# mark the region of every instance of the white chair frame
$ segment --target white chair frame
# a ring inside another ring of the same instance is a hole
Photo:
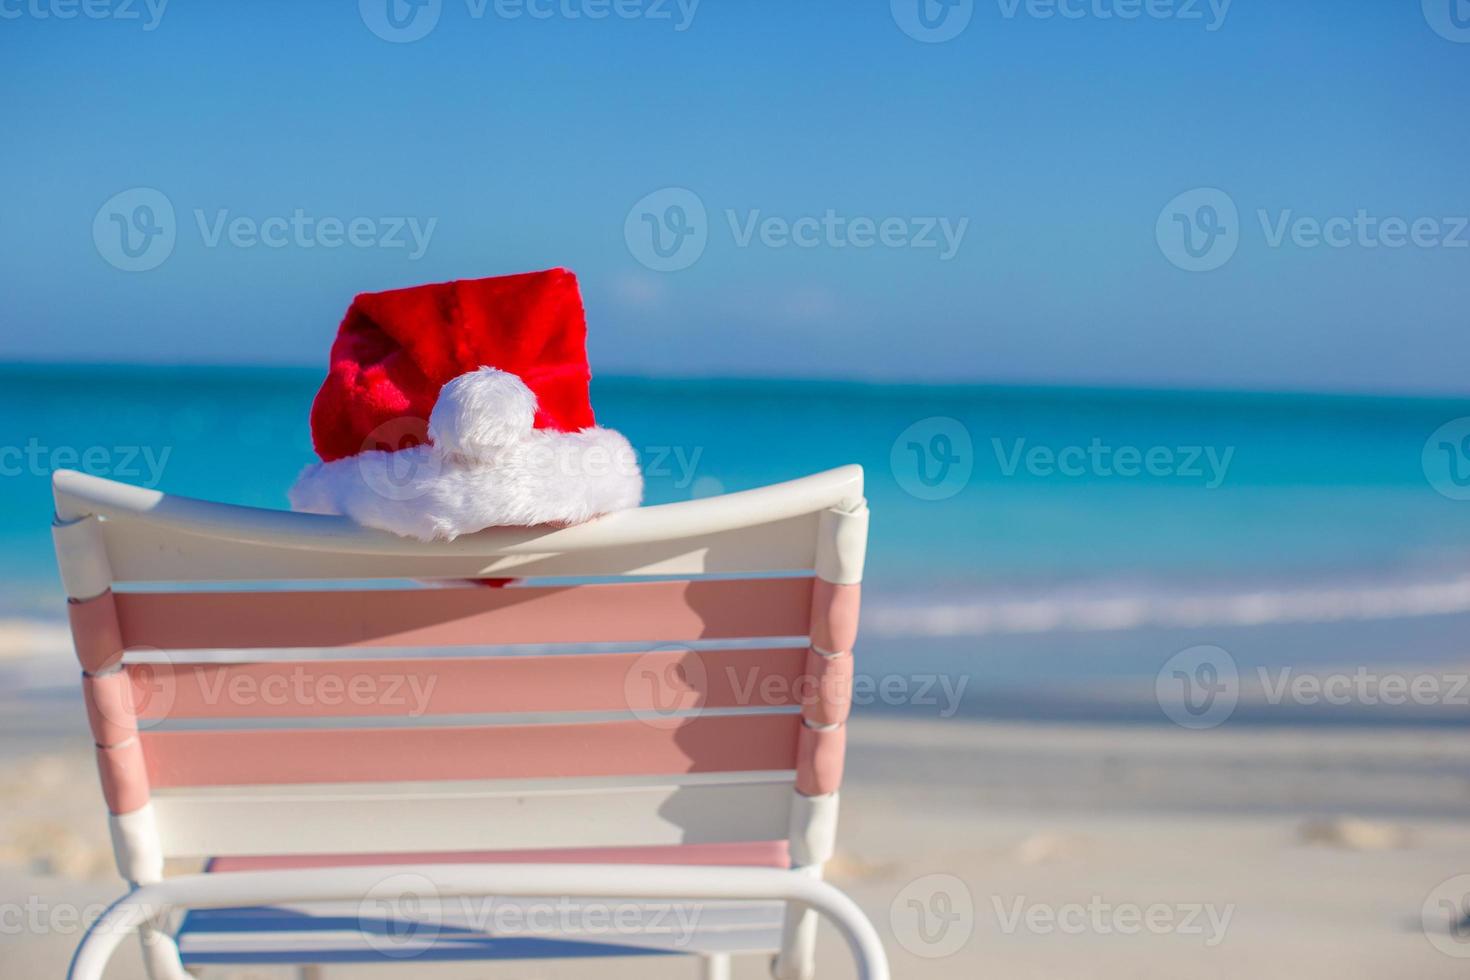
[[[360,528],[343,518],[260,510],[192,500],[62,470],[53,478],[57,509],[54,535],[64,586],[72,603],[86,602],[120,582],[233,580],[241,569],[266,578],[303,579],[667,574],[676,576],[769,570],[814,571],[819,580],[852,587],[862,579],[868,517],[860,467],[848,466],[777,485],[712,498],[625,511],[570,528],[497,528],[449,542],[424,543]],[[822,866],[833,852],[838,801],[836,791],[792,799],[790,838],[793,869],[630,865],[455,864],[393,865],[393,872],[422,876],[444,896],[597,897],[668,900],[781,900],[787,902],[783,944],[772,970],[780,980],[808,980],[813,974],[816,917],[826,916],[846,938],[862,980],[888,980],[887,962],[875,929],[851,900],[821,879]],[[384,876],[383,867],[233,872],[163,877],[164,853],[150,807],[110,818],[119,870],[134,887],[87,932],[70,969],[71,980],[97,980],[125,935],[140,934],[147,970],[154,980],[188,980],[166,923],[175,911],[310,901],[361,900]],[[706,980],[727,980],[729,954],[705,956]],[[843,652],[815,650],[826,658]]]
[[[394,865],[393,873],[423,876],[441,897],[498,895],[520,897],[598,896],[613,894],[631,899],[744,900],[783,900],[798,903],[828,918],[843,936],[855,960],[859,980],[889,980],[888,964],[879,935],[859,907],[836,887],[797,871],[758,868],[656,867],[641,865]],[[383,880],[384,868],[342,868],[180,876],[140,887],[111,907],[88,931],[73,960],[68,980],[101,980],[106,963],[125,938],[178,909],[228,907],[304,901],[361,900]],[[172,972],[157,974],[158,980],[192,980],[180,967],[169,937],[158,931],[144,947],[151,969],[172,967]],[[705,973],[727,969],[728,960]]]

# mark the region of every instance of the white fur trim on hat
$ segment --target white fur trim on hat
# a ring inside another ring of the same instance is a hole
[[[638,506],[642,495],[642,478],[633,448],[621,434],[598,426],[570,433],[534,428],[535,396],[515,375],[485,367],[446,383],[429,418],[428,431],[432,442],[393,452],[370,450],[342,459],[307,466],[288,494],[294,510],[345,515],[360,524],[423,540],[447,540],[492,526],[579,523],[605,513]]]

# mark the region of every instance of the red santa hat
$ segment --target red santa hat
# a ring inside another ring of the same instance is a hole
[[[358,295],[347,312],[331,350],[329,371],[311,409],[313,445],[323,462],[306,467],[289,493],[295,510],[344,514],[362,524],[425,540],[448,539],[491,526],[577,523],[614,510],[638,506],[643,484],[633,449],[621,434],[597,426],[590,402],[585,320],[575,276],[563,268],[548,271],[436,284]]]

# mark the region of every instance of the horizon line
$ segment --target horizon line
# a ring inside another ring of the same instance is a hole
[[[593,373],[593,379],[644,382],[746,384],[809,384],[896,389],[918,387],[957,389],[1021,390],[1081,393],[1218,396],[1300,397],[1336,399],[1376,399],[1423,402],[1444,401],[1470,401],[1470,391],[1412,391],[1395,388],[1372,389],[1350,388],[1286,388],[1255,386],[1229,386],[1216,383],[1196,385],[1181,381],[1071,380],[1045,380],[1026,378],[891,377],[867,375],[725,374],[696,372],[672,374],[602,371]],[[316,372],[326,375],[323,366],[296,362],[138,361],[76,359],[67,361],[0,358],[0,371],[35,369],[60,372],[113,368],[117,370],[175,372],[191,370],[251,372],[255,371]]]

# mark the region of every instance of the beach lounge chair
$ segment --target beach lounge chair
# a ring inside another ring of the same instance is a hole
[[[252,509],[182,498],[63,470],[54,475],[56,545],[119,871],[132,887],[88,932],[72,961],[72,980],[95,980],[124,938],[138,932],[153,980],[177,980],[212,964],[285,964],[313,977],[339,963],[400,962],[409,976],[436,960],[695,955],[706,978],[728,977],[732,954],[765,953],[782,980],[813,976],[817,918],[829,918],[847,942],[863,980],[888,978],[878,934],[853,902],[821,878],[833,851],[867,520],[860,467],[847,466],[775,486],[622,512],[573,528],[501,528],[430,544],[359,528],[343,518]],[[206,871],[165,876],[165,859],[208,859]],[[514,578],[510,587],[485,588],[484,578]]]

